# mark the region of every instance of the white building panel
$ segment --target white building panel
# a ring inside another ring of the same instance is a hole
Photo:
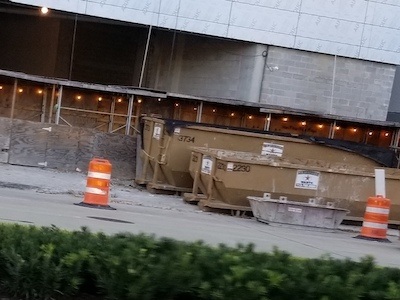
[[[206,21],[197,20],[189,18],[185,18],[179,17],[178,20],[176,28],[178,30],[193,32],[203,34],[205,35],[222,36],[226,35],[227,29],[227,25],[215,23],[211,23]]]
[[[301,4],[301,12],[318,16],[350,21],[355,22],[364,22],[368,1],[362,0],[332,0],[326,1],[322,0],[303,0]]]
[[[265,44],[269,44],[269,42],[272,38],[280,41],[280,46],[289,48],[293,47],[294,41],[295,36],[293,35],[284,34],[273,32],[267,32],[262,30],[245,28],[243,27],[229,26],[228,33],[227,37],[229,38],[250,41]]]
[[[106,18],[110,18],[110,14],[114,15],[113,19],[116,19],[129,22],[136,22],[148,24],[155,25],[158,18],[158,14],[144,9],[140,7],[124,6],[123,7],[105,3],[97,2],[93,1],[88,3],[87,9],[86,13],[93,16],[97,16]]]
[[[366,24],[382,27],[394,29],[400,29],[400,6],[391,6],[390,10],[387,9],[388,5],[380,3],[371,2],[368,7],[368,12],[366,18]],[[400,0],[398,3],[400,4]]]
[[[394,0],[243,0],[119,0],[11,0],[15,2],[36,6],[46,6],[50,8],[72,12],[83,13],[96,16],[161,27],[236,39],[253,42],[320,52],[324,53],[399,64],[400,56],[400,0]]]
[[[206,21],[210,23],[221,24],[228,24],[229,20],[229,16],[232,2],[231,1],[221,0],[217,1],[213,0],[200,0],[202,1],[194,0],[188,0],[184,1],[181,1],[179,12],[179,17],[196,20],[202,21]]]
[[[278,10],[270,8],[238,3],[234,3],[232,9],[230,25],[240,27],[258,30],[268,32],[282,34],[294,35],[297,22],[298,13],[282,10]],[[275,43],[279,43],[278,39]]]
[[[294,48],[313,52],[326,53],[331,53],[340,56],[355,58],[358,58],[360,47],[356,45],[343,44],[339,44],[331,41],[323,40],[318,40],[311,38],[301,37],[297,36],[295,42],[295,46]]]
[[[312,38],[318,40],[325,41],[334,42],[341,46],[346,45],[359,45],[361,41],[362,33],[359,23],[324,17],[318,16],[317,15],[301,14],[298,25],[297,36],[300,37]]]
[[[279,10],[283,10],[295,12],[299,12],[300,10],[301,4],[301,0],[273,0],[275,1],[267,0],[239,0],[235,1],[235,2],[243,4],[247,4],[255,6],[266,7],[275,9]]]

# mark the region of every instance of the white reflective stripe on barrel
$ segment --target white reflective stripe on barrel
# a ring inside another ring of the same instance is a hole
[[[88,187],[87,186],[85,191],[88,193],[102,195],[106,195],[107,193],[107,192],[102,190],[98,188]]]
[[[367,206],[366,211],[367,212],[371,213],[386,214],[386,215],[389,214],[389,210],[388,208],[384,208],[370,207]]]
[[[111,174],[107,173],[103,173],[90,171],[88,173],[88,177],[99,179],[108,179],[108,181],[111,177]]]
[[[366,222],[364,221],[362,226],[365,227],[377,229],[387,229],[387,224],[376,223],[370,222]]]

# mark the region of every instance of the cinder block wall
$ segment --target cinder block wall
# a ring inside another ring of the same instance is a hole
[[[358,60],[297,50],[274,47],[269,47],[267,62],[269,67],[276,67],[280,69],[271,71],[266,67],[262,86],[261,103],[283,106],[299,109],[304,109],[317,112],[342,116],[384,121],[387,115],[395,73],[395,66],[381,63]]]
[[[41,123],[21,120],[12,120],[8,118],[0,118],[0,162],[18,165],[56,169],[64,171],[74,171],[78,168],[84,172],[87,171],[90,160],[94,157],[100,157],[109,160],[112,165],[112,178],[119,179],[134,179],[136,166],[136,138],[120,134],[112,134],[100,132],[96,130],[83,128]]]

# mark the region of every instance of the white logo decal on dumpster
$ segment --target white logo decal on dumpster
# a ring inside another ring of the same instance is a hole
[[[297,173],[295,183],[295,188],[305,189],[316,190],[318,189],[319,180],[320,172],[315,171],[303,170],[298,170]]]
[[[211,157],[209,156],[204,156],[202,161],[201,172],[205,174],[211,174],[212,166],[213,163]]]
[[[230,161],[227,165],[227,171],[233,171],[234,164],[231,162]]]
[[[302,209],[300,208],[292,207],[288,207],[288,211],[291,212],[298,213],[302,213]]]
[[[154,129],[153,134],[153,138],[157,139],[158,140],[160,139],[161,133],[161,127],[159,126],[155,126]]]
[[[174,131],[174,135],[179,135],[181,131],[181,128],[175,128]]]
[[[274,155],[280,157],[282,157],[284,148],[284,145],[277,144],[266,142],[264,142],[262,148],[261,155]]]

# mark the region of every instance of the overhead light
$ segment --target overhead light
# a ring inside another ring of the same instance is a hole
[[[216,111],[216,109],[213,109],[212,112],[215,113]]]
[[[179,103],[175,103],[175,107],[178,107],[179,105]]]
[[[49,10],[47,7],[41,7],[40,12],[41,10],[41,13],[45,15],[46,14],[50,11]]]
[[[142,99],[138,99],[137,103],[138,101],[138,103],[142,103]]]
[[[318,128],[321,129],[323,128],[323,124],[318,124]]]
[[[0,90],[4,89],[3,88],[3,86],[0,86]]]
[[[340,126],[336,126],[335,129],[336,130],[340,130]]]
[[[357,128],[353,128],[352,130],[353,132],[357,132]]]
[[[37,91],[38,94],[42,94],[43,92],[43,90],[39,89]]]
[[[284,117],[281,119],[285,122],[289,121],[288,120],[288,117]]]
[[[101,102],[102,101],[102,97],[98,97],[98,101]]]
[[[235,113],[233,111],[230,115],[231,117],[235,116]]]
[[[118,98],[117,102],[120,103],[122,102],[122,99],[120,98]]]
[[[307,125],[306,124],[306,121],[302,121],[301,124],[303,126]]]
[[[250,115],[249,114],[248,119],[253,119],[253,117],[254,116]]]
[[[158,102],[161,102],[161,98],[158,98]]]
[[[81,100],[82,98],[82,96],[81,95],[77,95],[76,98],[77,100]]]
[[[385,134],[385,137],[388,137],[389,135],[389,133],[387,131]]]
[[[22,93],[23,91],[22,87],[21,89],[20,87],[18,90],[19,93]]]
[[[373,134],[372,130],[371,132],[370,130],[368,133],[369,136],[372,136]]]

